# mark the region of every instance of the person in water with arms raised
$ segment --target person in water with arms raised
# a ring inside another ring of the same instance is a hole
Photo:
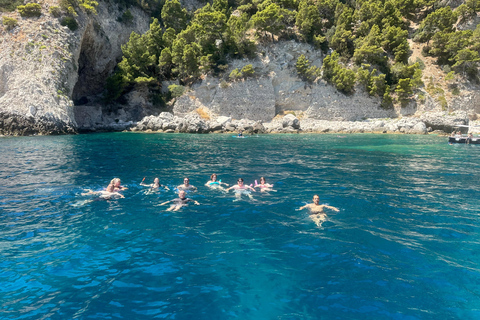
[[[199,202],[189,198],[186,198],[186,193],[184,190],[180,190],[182,191],[179,191],[178,198],[161,203],[160,206],[165,204],[172,203],[172,205],[165,211],[177,211],[188,204],[188,202],[194,202],[194,204],[199,205]]]
[[[244,180],[241,178],[240,177],[237,181],[237,184],[232,186],[232,187],[226,189],[225,191],[227,192],[232,189],[234,189],[236,198],[238,199],[240,198],[242,194],[246,194],[251,200],[252,198],[252,197],[249,191],[251,191],[255,192],[255,190],[253,187],[244,184]]]
[[[313,203],[308,204],[301,207],[297,210],[309,209],[310,213],[310,218],[318,225],[316,226],[321,226],[321,223],[326,220],[326,215],[324,211],[325,208],[330,209],[336,212],[339,212],[339,209],[335,207],[327,205],[321,204],[319,204],[319,196],[314,194],[313,199]]]

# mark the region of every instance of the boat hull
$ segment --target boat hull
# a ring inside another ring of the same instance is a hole
[[[480,138],[476,137],[471,139],[469,139],[466,137],[449,137],[449,143],[456,143],[473,144],[480,144]]]

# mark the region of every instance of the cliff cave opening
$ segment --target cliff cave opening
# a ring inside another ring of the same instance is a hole
[[[72,98],[74,105],[84,105],[99,100],[99,96],[104,90],[106,79],[111,73],[115,65],[115,57],[110,56],[111,50],[111,46],[107,36],[102,31],[100,27],[94,23],[90,23],[86,28],[82,39],[81,48],[78,60],[78,79],[73,89]]]

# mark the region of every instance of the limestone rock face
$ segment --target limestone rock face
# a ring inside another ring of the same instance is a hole
[[[423,114],[418,118],[426,124],[426,126],[432,128],[432,130],[441,130],[445,132],[452,132],[457,125],[465,125],[469,123],[468,115],[466,111],[457,111],[453,113],[441,112],[429,112]]]
[[[193,85],[191,89],[176,101],[173,110],[176,115],[182,115],[201,107],[208,109],[218,116],[227,116],[236,119],[251,119],[265,121],[269,121],[277,115],[289,111],[302,111],[306,117],[317,119],[347,121],[361,120],[367,118],[374,118],[397,117],[395,110],[385,110],[380,107],[380,99],[370,97],[361,90],[351,96],[339,92],[332,86],[322,81],[312,84],[307,84],[298,77],[295,66],[296,61],[301,54],[305,55],[311,64],[321,68],[324,55],[319,51],[314,49],[309,45],[289,41],[263,47],[255,60],[235,60],[230,63],[226,75],[235,69],[240,69],[251,63],[255,71],[254,77],[230,82],[226,82],[217,78],[207,77],[200,83]]]
[[[100,93],[103,89],[105,80],[111,73],[121,55],[121,45],[127,42],[132,30],[142,33],[148,30],[149,17],[135,8],[131,9],[134,19],[131,24],[125,25],[115,20],[122,13],[114,2],[99,2],[98,15],[88,15],[80,11],[76,19],[79,27],[75,32],[61,25],[59,20],[50,15],[48,10],[51,5],[59,5],[53,1],[42,4],[42,15],[37,18],[23,18],[17,13],[5,13],[1,15],[16,18],[19,25],[10,31],[0,28],[0,99],[0,110],[4,124],[9,124],[0,127],[0,134],[56,134],[76,132],[78,128],[75,109],[77,105],[87,105],[90,97]],[[80,110],[77,114],[83,122],[96,123],[104,121],[99,115],[99,107],[93,107],[86,110]],[[128,123],[128,119],[117,119],[116,126],[120,121]]]
[[[192,111],[200,107],[205,107],[218,116],[230,117],[236,119],[240,119],[244,118],[262,120],[266,121],[272,119],[275,115],[275,97],[273,88],[269,79],[257,79],[237,82],[223,89],[217,79],[212,79],[212,82],[203,82],[199,85],[193,86],[193,90],[185,94],[176,101],[173,111],[177,115],[182,115]]]

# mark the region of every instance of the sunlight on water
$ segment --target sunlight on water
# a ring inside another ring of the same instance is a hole
[[[51,137],[1,138],[0,231],[0,269],[1,319],[368,319],[475,319],[480,317],[479,288],[480,217],[479,146],[448,145],[444,137],[403,135],[263,135],[234,140],[230,135],[205,135],[117,133]],[[238,200],[233,193],[204,187],[212,172],[231,186],[241,177],[252,186],[262,175],[274,186],[275,192],[244,195]],[[199,191],[187,194],[200,205],[191,204],[177,212],[165,211],[169,206],[161,203],[175,198],[174,188],[183,182],[185,176]],[[320,194],[321,203],[341,208],[339,213],[327,210],[327,219],[319,228],[300,207],[311,202],[313,194]],[[106,201],[92,195],[82,195],[86,189],[101,190],[115,177],[119,177],[128,189],[122,192],[126,198]],[[152,191],[140,184],[143,177],[148,184],[156,177],[171,190]]]

